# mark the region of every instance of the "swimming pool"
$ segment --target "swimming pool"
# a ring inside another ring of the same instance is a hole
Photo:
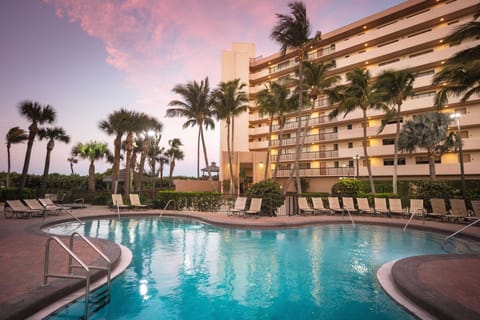
[[[461,240],[445,241],[441,235],[426,232],[368,225],[327,225],[294,229],[276,230],[251,230],[222,228],[190,220],[164,218],[160,219],[139,219],[103,220],[89,221],[78,230],[87,236],[109,239],[127,246],[133,253],[133,261],[124,273],[112,282],[111,302],[93,315],[91,319],[317,319],[410,319],[414,318],[386,295],[376,280],[376,272],[381,265],[389,261],[409,256],[428,254],[479,252],[477,247]],[[69,306],[58,314],[53,315],[48,319],[75,319],[83,314],[83,302]],[[51,233],[68,233],[71,225],[49,228]]]

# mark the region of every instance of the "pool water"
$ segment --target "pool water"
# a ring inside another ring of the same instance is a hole
[[[459,240],[444,241],[443,236],[428,232],[367,225],[327,225],[294,229],[270,230],[252,230],[221,228],[189,220],[145,218],[141,219],[101,220],[90,221],[76,230],[88,236],[109,239],[128,247],[133,252],[133,261],[126,271],[112,282],[110,303],[94,314],[90,319],[415,319],[410,314],[388,297],[376,280],[376,273],[379,267],[386,262],[410,256],[428,254],[480,252],[476,245]],[[47,319],[78,319],[83,313],[83,301],[79,301],[51,316]],[[50,233],[68,233],[68,225],[50,228]]]

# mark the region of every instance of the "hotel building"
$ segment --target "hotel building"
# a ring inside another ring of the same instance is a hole
[[[457,52],[478,44],[480,40],[468,41],[455,45],[449,45],[443,40],[457,27],[472,20],[479,4],[479,0],[411,0],[322,35],[320,40],[309,50],[307,59],[320,62],[335,60],[337,66],[329,74],[340,76],[345,83],[345,73],[356,67],[367,68],[375,79],[382,71],[409,69],[415,76],[413,96],[404,101],[401,110],[402,123],[418,114],[436,110],[433,105],[434,97],[439,88],[431,85],[434,75],[439,72],[447,59]],[[287,178],[295,160],[296,129],[298,125],[305,127],[307,115],[310,115],[304,147],[301,152],[300,175],[308,181],[309,189],[304,191],[331,191],[331,186],[341,177],[358,177],[364,179],[368,178],[362,147],[363,131],[361,109],[345,115],[341,114],[336,119],[329,119],[328,115],[336,106],[330,105],[324,97],[318,97],[313,108],[307,106],[299,119],[297,112],[289,113],[281,137],[277,118],[273,120],[272,147],[268,173],[270,177],[279,156],[277,179],[281,185]],[[255,103],[255,95],[271,82],[294,77],[298,64],[294,50],[282,56],[279,52],[266,57],[256,56],[254,43],[234,43],[231,50],[222,52],[222,82],[238,78],[248,86],[249,110],[234,119],[233,172],[245,184],[263,180],[267,154],[270,118],[260,112]],[[463,142],[463,160],[466,179],[478,179],[480,175],[480,96],[474,96],[462,104],[459,98],[449,97],[449,103],[441,112],[462,114],[459,121]],[[395,124],[390,122],[380,134],[379,129],[385,117],[383,112],[368,110],[368,151],[374,179],[391,181],[393,172]],[[399,153],[398,179],[428,179],[429,172],[426,152],[418,148],[415,153]],[[460,179],[460,158],[457,151],[451,151],[436,160],[437,179]],[[220,162],[220,180],[229,180],[226,125],[221,123]],[[451,131],[457,131],[457,122],[451,124]],[[282,139],[282,154],[277,153]],[[294,190],[294,182],[289,189]]]

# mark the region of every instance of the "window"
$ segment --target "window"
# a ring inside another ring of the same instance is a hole
[[[348,130],[351,130],[352,128],[352,124],[348,124],[347,127]]]
[[[419,99],[428,97],[432,97],[435,96],[435,91],[432,91],[428,92],[424,92],[416,94],[411,97],[411,99]]]
[[[334,161],[334,168],[339,168],[339,162],[338,161]]]
[[[395,139],[393,138],[386,138],[388,139],[383,139],[382,142],[383,145],[394,145]]]
[[[380,63],[379,62],[379,66],[384,66],[390,64],[396,63],[397,62],[401,60],[399,58],[395,58],[397,59],[394,59]]]
[[[349,149],[353,148],[353,142],[348,142],[348,147]]]
[[[333,127],[332,133],[333,131],[333,133],[337,133],[338,132],[338,128],[337,127]]]
[[[432,29],[427,29],[420,31],[409,35],[408,38],[414,37],[428,32],[432,31]]]
[[[349,167],[353,167],[354,165],[354,161],[353,160],[349,160],[348,165]]]
[[[382,125],[393,124],[397,123],[396,122],[396,119],[390,119],[388,120],[382,120]],[[400,123],[403,123],[403,117],[400,118]]]
[[[429,70],[425,71],[420,71],[415,74],[416,79],[417,78],[431,75],[435,74],[435,70]]]
[[[383,162],[384,166],[393,166],[394,164],[394,159],[392,158],[386,158],[388,159],[384,159]],[[406,163],[405,158],[398,158],[398,165],[405,165]]]
[[[333,144],[333,150],[337,151],[338,149],[338,144]]]
[[[379,44],[379,45],[376,46],[379,47],[379,48],[385,46],[395,43],[399,41],[400,40],[397,39],[393,40]]]
[[[428,49],[430,50],[426,50],[419,52],[414,53],[410,55],[409,54],[409,58],[412,58],[423,55],[430,53],[434,51],[433,49]]]
[[[429,164],[429,158],[427,157],[417,157],[415,158],[416,164]],[[441,158],[439,157],[435,157],[435,163],[441,164]]]
[[[290,62],[288,61],[280,63],[278,65],[278,70],[280,70],[288,67]]]

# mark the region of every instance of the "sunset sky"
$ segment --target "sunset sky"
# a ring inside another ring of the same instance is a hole
[[[209,77],[211,88],[215,87],[220,79],[221,51],[231,49],[231,42],[252,42],[256,44],[256,55],[268,56],[278,51],[281,46],[268,38],[276,20],[275,13],[289,14],[288,1],[280,0],[87,0],[0,0],[0,134],[4,143],[0,155],[0,171],[7,171],[5,136],[10,127],[19,126],[27,130],[29,123],[19,115],[17,104],[24,99],[52,105],[57,112],[57,122],[53,125],[63,127],[72,139],[68,146],[58,141],[52,153],[50,172],[70,173],[68,159],[73,144],[97,140],[113,146],[113,137],[105,135],[98,127],[99,121],[107,119],[109,114],[123,107],[152,115],[164,124],[161,146],[167,146],[170,139],[179,137],[184,144],[185,159],[177,164],[174,174],[196,176],[196,144],[197,128],[181,129],[185,119],[163,118],[169,101],[180,98],[170,92],[175,85]],[[325,33],[403,2],[399,0],[307,0],[306,4],[313,35],[317,29]],[[42,174],[47,142],[35,140],[29,173]],[[217,128],[206,135],[209,161],[219,161],[219,128],[217,123]],[[22,172],[26,144],[12,146],[12,171]],[[82,175],[88,175],[88,161],[80,160],[73,170]],[[96,172],[104,172],[110,165],[100,161],[96,163]]]

